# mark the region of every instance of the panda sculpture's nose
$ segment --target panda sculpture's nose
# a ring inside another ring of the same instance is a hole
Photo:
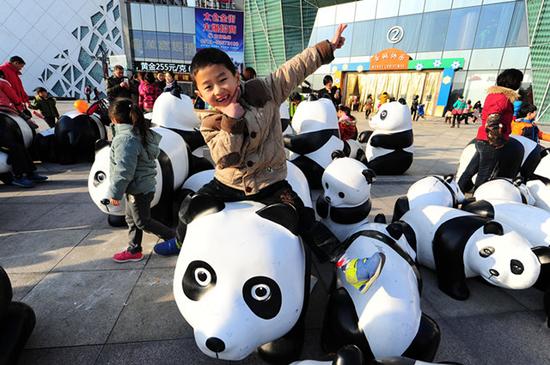
[[[329,203],[331,202],[331,198],[329,196],[325,196],[325,200],[328,204]]]
[[[206,347],[210,350],[216,353],[224,352],[225,348],[225,343],[220,339],[216,337],[211,337],[206,340]]]
[[[499,276],[499,272],[497,270],[491,269],[489,271],[492,276]]]

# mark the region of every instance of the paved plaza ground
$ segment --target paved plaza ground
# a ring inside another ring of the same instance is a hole
[[[15,299],[29,304],[36,312],[36,326],[19,364],[211,364],[224,363],[204,356],[195,346],[192,330],[179,313],[172,292],[172,280],[176,258],[164,258],[151,253],[157,238],[145,235],[144,246],[145,260],[137,263],[117,264],[111,260],[112,253],[125,247],[126,230],[109,227],[106,218],[92,202],[87,191],[89,164],[66,166],[47,164],[38,167],[51,178],[48,182],[27,190],[0,185],[0,265],[6,269],[12,281]],[[550,329],[545,326],[541,292],[533,289],[518,291],[504,290],[489,286],[477,280],[468,280],[472,298],[464,302],[454,301],[438,290],[433,272],[423,269],[424,288],[422,302],[422,309],[438,322],[443,334],[437,360],[450,360],[469,365],[492,364],[550,364]],[[412,167],[404,176],[378,178],[372,188],[373,207],[371,217],[380,212],[390,218],[396,198],[404,194],[411,183],[426,175],[454,173],[462,148],[475,134],[477,125],[451,129],[439,118],[414,123],[416,153]],[[313,290],[307,320],[307,338],[303,357],[321,358],[319,338],[326,299],[330,267],[315,265],[314,270],[322,278]],[[252,356],[239,364],[262,364],[257,356]]]

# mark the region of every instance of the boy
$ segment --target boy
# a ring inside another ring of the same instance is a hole
[[[535,122],[537,114],[537,109],[534,105],[524,102],[523,102],[517,114],[517,119],[512,122],[512,134],[524,136],[538,143],[540,139],[546,141],[550,141],[550,134],[545,133],[539,129]]]
[[[35,99],[31,102],[30,107],[32,109],[39,109],[50,128],[55,127],[56,120],[59,116],[59,113],[56,107],[56,102],[54,98],[49,95],[46,89],[42,87],[35,88]]]
[[[192,60],[191,69],[197,89],[197,94],[215,109],[202,115],[201,130],[215,164],[215,178],[198,191],[196,195],[208,195],[226,202],[246,200],[254,200],[264,204],[283,203],[297,210],[300,222],[300,234],[304,240],[321,259],[336,262],[342,255],[340,242],[321,223],[316,223],[313,210],[305,208],[303,203],[285,179],[287,175],[286,160],[280,121],[279,106],[304,79],[322,65],[334,60],[333,51],[343,46],[345,40],[341,35],[347,26],[342,24],[337,29],[332,41],[324,41],[303,51],[266,78],[257,78],[242,84],[232,60],[222,51],[210,48],[199,51]],[[188,196],[183,202],[180,210],[176,238],[157,244],[154,249],[158,255],[171,255],[179,253],[186,231],[186,223],[180,218],[185,216],[192,196]],[[378,275],[383,261],[379,255],[375,255],[378,264],[369,279],[374,281]]]

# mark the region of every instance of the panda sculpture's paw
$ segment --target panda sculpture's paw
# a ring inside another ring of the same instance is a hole
[[[464,281],[459,281],[457,282],[449,282],[451,283],[443,282],[439,282],[439,289],[454,299],[458,300],[463,301],[468,299],[470,294],[468,287]]]

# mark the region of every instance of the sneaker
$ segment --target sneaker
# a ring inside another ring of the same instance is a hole
[[[178,255],[180,251],[181,245],[178,245],[175,238],[162,242],[159,243],[154,246],[154,252],[159,255],[163,256],[167,256]]]
[[[47,176],[40,175],[35,172],[33,172],[28,174],[27,173],[27,178],[35,182],[43,182],[49,179],[48,178]]]
[[[11,183],[13,185],[25,188],[30,188],[34,187],[34,182],[29,179],[25,177],[20,177],[18,178],[14,178]]]
[[[134,253],[130,253],[132,252],[126,250],[121,252],[117,253],[113,256],[113,260],[118,263],[130,262],[134,262],[141,261],[144,257],[144,255],[140,252]]]
[[[370,257],[360,259],[356,258],[350,260],[344,257],[337,262],[337,266],[344,272],[346,281],[353,286],[363,294],[369,289],[379,276],[383,268],[385,261],[385,255],[379,252],[374,254]]]

